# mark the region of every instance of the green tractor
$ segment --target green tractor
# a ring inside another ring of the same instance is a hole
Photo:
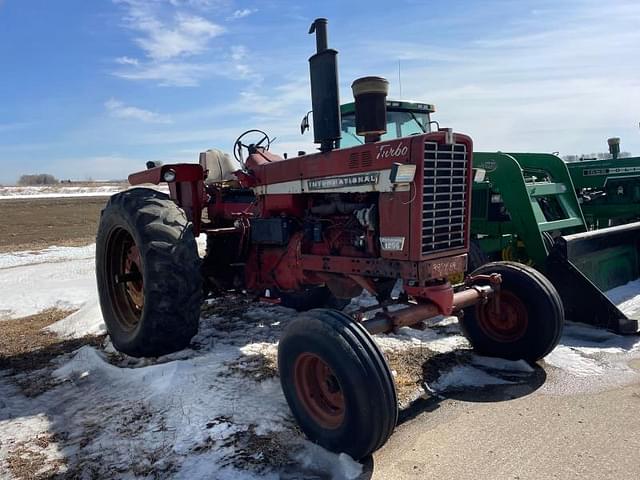
[[[640,157],[620,157],[620,138],[609,138],[608,142],[611,158],[602,160],[588,159],[567,163],[568,168],[586,221],[592,229],[613,226],[640,220]]]
[[[472,195],[471,229],[472,247],[469,253],[468,270],[472,271],[489,261],[508,260],[531,265],[546,275],[560,293],[569,319],[608,328],[619,333],[631,334],[639,331],[640,311],[626,316],[604,293],[640,278],[640,222],[593,231],[584,216],[567,164],[556,155],[539,153],[474,152],[474,181]],[[382,136],[382,140],[426,132],[439,125],[430,116],[436,109],[430,104],[387,100],[387,132]],[[362,140],[355,136],[355,114],[354,103],[342,105],[342,147],[357,145]]]

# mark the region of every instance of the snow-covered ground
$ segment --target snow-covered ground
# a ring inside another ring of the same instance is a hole
[[[59,184],[48,186],[10,186],[4,187],[0,186],[0,201],[10,199],[36,199],[59,198],[110,196],[131,187],[123,183],[105,184],[97,184],[92,185],[76,186],[64,186],[64,184]],[[166,185],[155,186],[151,185],[147,188],[154,188],[162,191],[169,192]]]
[[[53,247],[46,250],[4,254],[0,255],[0,319],[20,317],[36,313],[50,307],[73,308],[87,307],[96,302],[97,294],[94,277],[95,265],[94,255],[95,245],[84,247]]]
[[[0,187],[0,199],[39,198],[73,197],[88,196],[109,196],[124,189],[123,184],[100,184],[84,186],[65,186],[62,184],[47,186],[30,186]]]
[[[307,442],[295,425],[282,394],[275,365],[278,337],[293,316],[292,310],[238,297],[209,301],[201,316],[200,331],[188,349],[157,359],[133,359],[115,352],[107,337],[100,348],[88,346],[57,358],[53,366],[36,373],[52,385],[37,397],[26,397],[8,372],[0,372],[0,478],[11,478],[6,462],[15,455],[41,462],[43,473],[67,472],[90,478],[249,478],[358,478],[362,467],[345,455],[335,455]],[[403,328],[394,334],[375,336],[377,342],[388,356],[398,383],[411,390],[403,406],[422,396],[444,397],[472,389],[512,388],[533,385],[542,393],[557,395],[602,389],[638,380],[638,373],[628,366],[629,361],[640,356],[640,338],[622,337],[580,324],[568,323],[560,344],[539,366],[472,355],[453,318],[435,320],[431,328],[423,331]],[[105,332],[97,301],[94,273],[94,246],[58,248],[0,255],[0,320],[36,313],[48,307],[78,308],[77,312],[49,328],[66,340]],[[422,358],[417,367],[423,381],[415,382],[402,359]],[[365,295],[357,302],[367,303]]]

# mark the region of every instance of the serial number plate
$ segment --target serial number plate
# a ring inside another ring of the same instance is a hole
[[[442,278],[451,276],[465,272],[466,264],[466,256],[462,255],[454,257],[435,261],[430,263],[431,278]]]

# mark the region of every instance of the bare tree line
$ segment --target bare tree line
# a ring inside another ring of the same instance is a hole
[[[18,185],[23,186],[46,185],[51,185],[59,183],[57,178],[50,174],[24,174],[26,175],[21,175],[18,181]]]

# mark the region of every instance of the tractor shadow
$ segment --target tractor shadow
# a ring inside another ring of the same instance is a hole
[[[497,402],[504,402],[527,396],[537,391],[546,382],[547,374],[540,364],[530,364],[523,361],[514,362],[475,355],[471,350],[460,349],[449,352],[436,354],[422,363],[422,386],[426,393],[399,410],[397,427],[416,420],[422,415],[436,412],[444,402],[451,400],[474,403]],[[360,461],[364,470],[359,480],[371,479],[375,470],[375,456],[368,456]]]
[[[546,382],[547,374],[542,366],[521,361],[517,362],[474,355],[473,351],[463,349],[444,353],[438,353],[424,362],[422,373],[423,388],[426,393],[399,411],[398,426],[423,414],[437,410],[444,401],[453,400],[476,403],[497,402],[509,401],[529,395],[538,390]]]
[[[59,384],[51,375],[52,368],[55,368],[55,362],[62,357],[71,354],[80,348],[86,346],[100,348],[104,343],[106,336],[89,336],[53,342],[39,348],[9,355],[0,352],[0,377],[11,378],[26,398],[34,398]]]

